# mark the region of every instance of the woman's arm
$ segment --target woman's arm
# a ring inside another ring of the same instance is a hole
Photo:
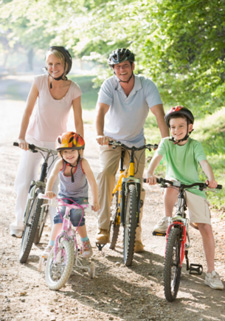
[[[74,99],[72,103],[73,107],[74,121],[75,129],[76,133],[77,133],[83,137],[84,137],[83,121],[82,116],[81,98],[81,96],[80,96],[75,99]]]
[[[28,150],[28,145],[25,140],[26,132],[29,124],[30,118],[34,108],[37,98],[39,94],[38,88],[36,87],[35,83],[33,83],[27,99],[25,110],[23,116],[20,128],[19,137],[19,144],[20,148],[27,150]]]

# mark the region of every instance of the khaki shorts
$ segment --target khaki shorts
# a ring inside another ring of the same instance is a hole
[[[210,212],[208,203],[206,199],[200,196],[189,192],[190,191],[185,191],[189,217],[191,223],[201,223],[210,224],[211,226]]]

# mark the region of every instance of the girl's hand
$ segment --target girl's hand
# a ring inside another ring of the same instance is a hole
[[[153,185],[157,184],[157,177],[154,175],[148,175],[147,179],[147,183],[149,183],[149,185]]]
[[[209,188],[216,188],[218,184],[215,180],[210,180],[212,181],[206,180],[206,184],[207,184]]]
[[[99,210],[100,208],[100,206],[98,202],[93,202],[92,208],[95,212]]]
[[[51,199],[57,196],[56,195],[54,192],[50,191],[46,191],[45,193],[46,194],[44,195],[50,199]]]
[[[29,144],[23,139],[19,139],[19,146],[21,149],[28,150],[29,148]]]

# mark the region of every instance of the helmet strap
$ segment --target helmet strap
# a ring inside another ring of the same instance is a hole
[[[66,164],[67,165],[71,167],[71,182],[74,183],[74,179],[73,168],[77,167],[78,164],[80,160],[80,154],[79,154],[76,165],[73,165],[68,162],[63,158],[63,160]]]
[[[192,129],[189,133],[188,130],[184,138],[179,140],[175,140],[174,137],[171,137],[169,140],[173,142],[175,144],[177,144],[183,141],[185,141],[189,138],[189,134],[191,134],[191,132],[195,129]]]
[[[56,78],[52,77],[49,73],[49,76],[53,79],[57,81],[62,80],[67,80],[67,78],[64,74],[64,72],[60,77]],[[50,80],[50,89],[54,88],[52,87],[52,83]]]

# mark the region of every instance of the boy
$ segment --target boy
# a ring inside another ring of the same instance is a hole
[[[165,120],[171,132],[172,138],[163,138],[153,158],[150,163],[148,171],[148,181],[150,185],[156,184],[156,176],[153,175],[163,156],[166,161],[166,179],[177,180],[184,184],[190,184],[199,181],[198,170],[198,162],[209,180],[206,181],[210,188],[216,188],[217,186],[212,169],[207,160],[201,143],[189,137],[189,135],[193,130],[194,117],[190,110],[182,106],[173,107],[165,116]],[[224,286],[220,279],[219,275],[215,272],[214,267],[215,244],[210,219],[210,212],[204,191],[193,188],[186,192],[187,204],[191,223],[195,223],[201,234],[207,263],[208,270],[205,277],[205,284],[214,289],[223,289]],[[168,221],[172,214],[173,209],[178,196],[178,190],[172,187],[165,189],[164,199],[165,217],[154,227],[154,231],[162,232],[166,232],[168,225]]]

